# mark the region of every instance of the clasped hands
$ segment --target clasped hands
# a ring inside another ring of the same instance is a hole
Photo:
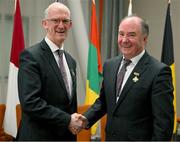
[[[71,115],[71,120],[69,126],[69,130],[70,130],[72,134],[76,135],[78,133],[83,129],[86,128],[86,127],[88,123],[88,121],[86,117],[80,114],[76,113],[75,113]]]

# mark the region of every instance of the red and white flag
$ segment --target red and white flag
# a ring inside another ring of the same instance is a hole
[[[12,39],[12,45],[10,59],[9,73],[8,86],[7,92],[6,107],[4,122],[4,128],[5,132],[15,137],[16,137],[17,133],[17,129],[16,112],[16,106],[19,102],[18,93],[17,79],[19,64],[19,57],[20,53],[24,48],[24,39],[23,30],[22,21],[21,17],[20,4],[19,0],[15,0],[15,6],[14,19],[14,23]]]

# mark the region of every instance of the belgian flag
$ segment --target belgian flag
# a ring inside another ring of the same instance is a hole
[[[161,60],[162,62],[170,66],[172,71],[172,75],[174,88],[174,93],[173,91],[174,97],[174,103],[173,101],[174,107],[175,116],[174,123],[174,127],[173,134],[177,133],[176,132],[177,127],[175,126],[177,126],[177,122],[176,107],[176,85],[175,68],[174,57],[173,42],[173,38],[171,22],[170,9],[170,0],[169,0],[166,14],[165,28],[164,31],[163,46]]]

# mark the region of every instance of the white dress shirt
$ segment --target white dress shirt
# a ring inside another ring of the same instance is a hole
[[[145,52],[145,51],[144,49],[141,53],[133,58],[129,59],[131,60],[131,63],[127,66],[126,70],[122,84],[121,89],[119,92],[121,94],[122,91],[126,82],[128,79],[132,71],[135,67],[136,65],[144,54]],[[123,64],[123,60],[122,59],[121,64],[119,68],[118,72],[119,74],[119,70],[120,71]],[[118,101],[119,97],[118,96],[116,101]],[[124,60],[124,55],[123,58]]]
[[[53,54],[58,66],[59,66],[59,56],[57,50],[60,50],[58,49],[63,50],[64,50],[63,44],[62,47],[59,47],[50,40],[49,40],[47,36],[46,35],[45,40],[46,42],[50,48]],[[65,69],[67,76],[68,83],[68,87],[70,90],[69,89],[70,95],[71,97],[72,89],[72,80],[69,68],[65,57],[65,54],[63,54],[63,61]]]

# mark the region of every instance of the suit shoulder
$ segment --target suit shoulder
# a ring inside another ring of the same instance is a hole
[[[40,43],[37,43],[33,45],[24,49],[22,52],[22,54],[25,52],[30,52],[28,53],[34,54],[40,52],[37,50],[40,50],[39,46],[40,48]]]
[[[45,58],[43,53],[42,50],[41,46],[41,42],[37,43],[29,47],[24,49],[20,55],[20,61],[21,63],[25,62],[29,63],[27,62],[31,63],[29,62],[36,64],[34,63],[39,63],[43,61],[44,57]]]
[[[41,48],[40,49],[41,43],[37,43],[25,49],[28,51],[32,53],[37,53]]]
[[[151,56],[150,55],[150,60],[152,65],[159,67],[160,68],[167,67],[169,66],[164,63],[158,60]]]
[[[150,57],[150,62],[149,60],[150,66],[149,68],[153,69],[156,73],[157,70],[157,72],[161,72],[161,70],[163,70],[170,71],[171,73],[171,68],[167,65],[158,60],[151,56]]]
[[[46,49],[47,51],[48,49],[50,53],[50,48],[47,48],[48,46],[45,41],[46,40],[42,40],[42,41],[35,44],[29,47],[25,48],[23,52],[21,53],[24,54],[30,54],[32,57],[36,58],[37,57],[42,57],[40,56],[44,53],[42,51]]]

